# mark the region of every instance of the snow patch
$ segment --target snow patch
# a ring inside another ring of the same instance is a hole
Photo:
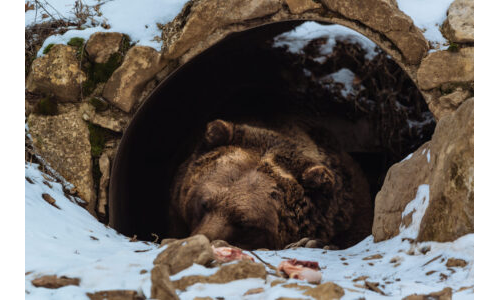
[[[413,153],[410,153],[409,155],[399,162],[402,162],[410,159],[413,155]]]
[[[61,35],[53,35],[46,39],[37,55],[41,57],[46,46],[52,43],[57,44],[66,44],[72,37],[80,37],[86,40],[95,32],[119,32],[129,35],[132,41],[139,45],[152,47],[158,51],[161,50],[162,41],[157,38],[161,36],[161,30],[156,24],[165,24],[171,21],[182,9],[187,0],[143,0],[139,1],[133,0],[123,0],[107,1],[100,4],[99,0],[84,2],[90,6],[100,5],[99,10],[103,15],[94,17],[94,26],[89,21],[82,27],[88,27],[80,30],[76,29],[71,29]],[[74,0],[51,0],[42,2],[49,2],[60,14],[53,13],[55,18],[62,17],[69,20],[74,20],[74,15],[72,9],[74,4]],[[35,10],[31,10],[25,13],[25,25],[27,26],[49,20],[51,19],[40,19],[41,12],[39,11],[35,19]],[[110,25],[110,29],[105,29],[100,25],[104,23]],[[51,6],[43,5],[47,7]]]
[[[336,72],[325,76],[320,79],[320,83],[323,85],[329,85],[337,83],[342,83],[344,87],[342,88],[341,93],[343,97],[347,97],[349,94],[354,95],[355,91],[353,87],[353,83],[355,75],[352,71],[346,68],[342,68]]]
[[[406,205],[405,209],[402,214],[402,218],[403,218],[411,214],[412,220],[411,224],[405,228],[403,224],[400,227],[400,236],[415,239],[417,238],[420,228],[421,221],[425,213],[429,203],[429,184],[423,184],[418,187],[417,193],[415,199]]]
[[[178,273],[174,275],[170,276],[170,280],[173,281],[179,280],[183,277],[197,275],[205,276],[209,276],[214,274],[220,269],[218,268],[207,268],[201,265],[197,264],[193,264],[192,266],[186,269],[185,269]]]
[[[304,53],[303,50],[312,40],[320,38],[325,38],[327,42],[320,47],[320,55],[325,56],[330,55],[337,41],[356,43],[358,44],[366,51],[365,58],[369,59],[373,59],[378,53],[380,51],[377,45],[365,36],[351,29],[341,25],[324,25],[311,21],[307,21],[292,30],[281,34],[275,37],[274,40],[273,47],[287,47],[287,51],[295,54]],[[319,62],[326,61],[326,58],[319,58]]]
[[[434,47],[434,51],[437,49],[447,49],[446,45],[448,42],[443,36],[439,28],[446,19],[447,15],[447,11],[450,5],[455,0],[397,0],[399,9],[412,18],[414,24],[422,30],[425,37]]]

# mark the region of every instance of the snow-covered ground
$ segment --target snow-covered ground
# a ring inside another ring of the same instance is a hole
[[[53,178],[41,172],[36,164],[25,163],[26,182],[25,187],[25,281],[26,299],[87,299],[86,293],[102,290],[119,289],[136,290],[150,297],[150,274],[154,259],[163,249],[152,243],[133,242],[99,222],[84,209],[65,196],[62,185]],[[401,234],[387,241],[374,243],[372,235],[355,246],[345,250],[335,251],[302,248],[277,251],[256,251],[263,260],[276,266],[284,259],[292,258],[318,261],[322,270],[323,282],[331,281],[343,287],[346,294],[342,299],[356,299],[363,297],[370,299],[398,299],[413,293],[431,293],[450,286],[454,292],[453,299],[473,299],[474,271],[474,234],[468,234],[451,243],[426,242],[422,243],[411,243],[407,238],[415,238],[418,226],[427,206],[429,186],[421,185],[413,202],[409,203],[403,214],[413,213],[413,223],[407,228],[401,228]],[[271,287],[271,282],[277,278],[269,276],[267,280],[257,279],[240,280],[225,284],[195,284],[182,293],[178,292],[181,299],[192,299],[197,296],[223,297],[227,299],[275,299],[280,296],[295,297],[304,297],[301,291],[283,287],[282,284]],[[31,280],[44,275],[54,275],[81,278],[80,286],[68,286],[57,289],[36,288],[31,284]],[[194,265],[185,271],[170,278],[176,281],[181,276],[199,274],[210,275],[216,270]],[[386,296],[362,288],[363,281],[352,281],[361,276],[368,276],[367,281],[379,283]],[[445,266],[448,258],[464,259],[468,264],[462,268],[449,268]],[[263,293],[242,297],[248,289],[264,287]],[[59,209],[51,205],[42,198],[43,193],[51,194]],[[368,260],[365,258],[378,254],[382,257]],[[289,280],[303,285],[308,285],[297,280]],[[459,288],[468,288],[459,292]]]
[[[150,288],[150,271],[153,266],[153,260],[161,250],[155,244],[142,242],[130,242],[128,238],[119,234],[114,230],[101,224],[83,208],[68,199],[64,194],[62,185],[49,176],[40,171],[37,164],[25,164],[25,176],[34,183],[25,180],[25,272],[30,272],[26,277],[25,287],[26,291],[26,299],[88,299],[85,293],[102,290],[121,289],[143,290],[148,296]],[[35,288],[30,281],[43,275],[54,275],[81,278],[80,287],[70,286],[57,289]],[[59,209],[51,205],[42,198],[43,193],[49,194],[54,200]],[[147,273],[139,274],[144,269]]]
[[[187,0],[110,0],[106,1],[98,0],[87,0],[82,2],[90,7],[93,17],[94,24],[93,25],[90,17],[81,30],[74,28],[69,30],[61,35],[53,35],[46,39],[37,56],[41,56],[44,48],[48,45],[52,43],[56,44],[60,43],[65,44],[73,37],[79,37],[87,39],[94,33],[99,31],[104,32],[121,32],[129,35],[132,41],[140,45],[149,46],[159,50],[161,49],[161,41],[154,37],[158,37],[162,34],[160,28],[158,28],[157,23],[164,25],[173,19],[181,10]],[[75,15],[73,11],[75,0],[42,0],[40,2],[48,12],[51,15],[56,19],[61,19],[75,21]],[[52,17],[47,17],[42,20],[42,15],[48,15],[46,11],[40,8],[37,10],[28,10],[25,14],[25,26],[46,21],[50,21]],[[100,26],[105,23],[111,27],[108,30]]]

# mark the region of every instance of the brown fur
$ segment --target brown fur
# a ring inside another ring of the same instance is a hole
[[[172,185],[170,214],[174,227],[184,223],[190,234],[205,234],[210,240],[221,239],[246,249],[265,248],[277,249],[305,237],[317,239],[329,244],[336,244],[341,247],[348,247],[370,234],[373,210],[367,181],[360,168],[346,152],[326,150],[317,145],[303,129],[297,126],[282,126],[271,129],[217,120],[208,124],[204,139],[190,158],[182,164]]]

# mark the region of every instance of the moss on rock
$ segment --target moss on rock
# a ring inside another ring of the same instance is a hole
[[[459,45],[453,42],[451,42],[447,50],[451,52],[458,52],[459,50]]]
[[[70,41],[68,41],[67,45],[77,48],[77,59],[80,60],[82,59],[83,49],[85,44],[85,40],[83,38],[77,37],[73,37],[75,38],[71,38]]]
[[[48,53],[52,48],[55,44],[53,43],[51,43],[45,47],[43,51],[43,53],[44,55]]]
[[[104,150],[106,142],[120,135],[110,130],[97,125],[93,124],[89,122],[88,125],[90,146],[91,146],[92,168],[92,172],[94,184],[94,188],[99,188],[99,184],[102,174],[100,170],[99,163],[99,159]]]
[[[37,103],[36,110],[37,113],[43,115],[55,115],[59,112],[58,111],[57,103],[52,97],[48,96],[43,98]]]
[[[99,83],[105,83],[111,76],[116,69],[122,64],[125,54],[133,45],[129,36],[128,35],[124,35],[119,51],[111,55],[109,59],[104,63],[93,63],[89,61],[85,58],[86,61],[84,65],[85,71],[87,74],[87,81],[83,85],[83,92],[86,97],[91,94]]]
[[[90,104],[95,107],[96,111],[102,111],[106,110],[109,106],[108,103],[101,99],[94,97],[92,97],[89,101]]]
[[[90,142],[91,148],[91,156],[95,158],[99,158],[103,151],[106,142],[114,137],[116,134],[112,132],[112,131],[91,123],[88,123],[89,135]]]

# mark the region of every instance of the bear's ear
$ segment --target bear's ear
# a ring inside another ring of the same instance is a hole
[[[322,165],[318,164],[319,165],[314,165],[308,168],[303,172],[302,177],[305,186],[311,188],[315,189],[319,189],[326,193],[331,193],[340,190],[342,187],[342,179],[337,172],[331,171],[326,167]]]
[[[205,144],[210,147],[215,147],[223,145],[226,145],[230,143],[233,137],[234,128],[234,124],[221,120],[216,120],[207,124],[207,127],[204,138]]]

